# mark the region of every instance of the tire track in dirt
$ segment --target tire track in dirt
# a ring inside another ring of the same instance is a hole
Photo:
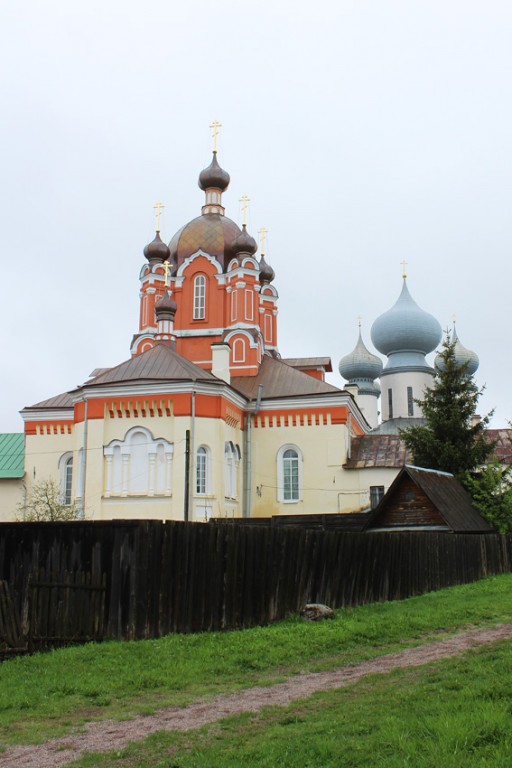
[[[319,673],[313,673],[294,676],[282,683],[245,689],[233,694],[221,694],[208,701],[199,701],[183,708],[170,707],[159,710],[152,716],[137,716],[128,721],[105,720],[87,723],[81,732],[75,732],[63,737],[53,739],[41,745],[21,745],[9,749],[0,756],[0,768],[59,768],[68,764],[86,752],[103,752],[122,749],[130,742],[142,740],[155,732],[165,730],[187,731],[242,712],[256,712],[267,706],[285,706],[296,700],[308,697],[315,692],[345,687],[370,674],[383,673],[396,669],[419,666],[458,655],[472,648],[506,639],[512,639],[512,624],[503,624],[493,628],[476,629],[458,633],[448,638],[374,658],[363,662]]]

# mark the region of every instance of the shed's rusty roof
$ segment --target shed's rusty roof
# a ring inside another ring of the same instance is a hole
[[[496,445],[493,451],[493,458],[496,458],[501,464],[512,464],[512,429],[488,429],[485,434],[489,440],[496,443]]]
[[[412,456],[406,449],[398,435],[382,434],[371,434],[353,438],[351,444],[351,455],[344,466],[348,469],[356,469],[382,467],[398,468],[409,462],[412,462]]]
[[[379,517],[385,513],[396,491],[407,476],[422,490],[432,503],[451,531],[457,533],[490,532],[494,529],[488,524],[473,505],[470,497],[460,483],[452,474],[410,466],[405,466],[397,476],[376,509],[370,514],[367,530],[378,527]]]
[[[259,384],[263,385],[262,394],[262,400],[274,398],[341,393],[342,390],[327,383],[314,378],[292,367],[281,360],[264,355],[258,375],[249,377],[233,377],[230,385],[248,399],[256,400]]]
[[[398,434],[371,434],[359,436],[352,439],[351,448],[351,455],[344,467],[350,469],[373,468],[379,467],[398,468],[404,465],[413,463],[412,453],[406,449]],[[495,458],[501,463],[505,464],[512,463],[512,429],[490,429],[486,431],[486,436],[489,441],[496,442],[496,446],[490,458]]]

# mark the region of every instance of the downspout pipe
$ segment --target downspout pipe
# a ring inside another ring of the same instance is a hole
[[[261,407],[261,403],[263,386],[261,383],[258,387],[256,403],[252,409],[249,403],[247,418],[245,460],[245,500],[243,512],[243,517],[249,518],[251,515],[251,491],[252,469],[251,435],[252,419],[252,414],[256,415],[259,411]]]
[[[83,461],[81,471],[81,491],[82,505],[78,512],[79,519],[85,519],[86,489],[87,454],[88,428],[88,401],[86,397],[84,397],[84,403],[85,407],[84,412],[84,422],[83,445]]]
[[[195,429],[196,407],[196,393],[195,388],[196,380],[194,380],[191,395],[191,418],[190,441],[189,479],[188,486],[189,498],[188,496],[187,515],[186,521],[193,519],[193,510],[192,503],[194,484],[195,460]]]

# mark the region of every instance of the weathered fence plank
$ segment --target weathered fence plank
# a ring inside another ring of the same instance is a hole
[[[9,584],[3,580],[0,583],[0,659],[10,655],[24,652],[26,648],[26,640],[22,634],[20,618],[16,607],[10,593]]]

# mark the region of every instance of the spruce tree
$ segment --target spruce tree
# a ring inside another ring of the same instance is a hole
[[[467,472],[472,472],[485,463],[495,446],[485,438],[485,432],[493,412],[481,418],[476,417],[477,404],[483,390],[478,388],[472,376],[467,374],[467,364],[461,365],[456,359],[454,348],[456,344],[447,337],[439,356],[440,360],[436,367],[434,383],[432,387],[426,389],[423,398],[415,401],[421,406],[425,423],[400,430],[400,435],[406,446],[412,452],[415,465],[422,467],[450,472],[462,480]]]

